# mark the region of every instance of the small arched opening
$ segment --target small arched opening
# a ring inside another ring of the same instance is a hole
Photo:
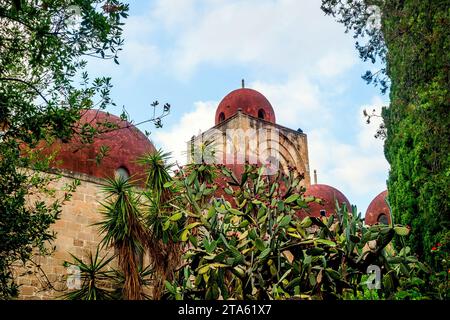
[[[379,215],[378,219],[378,223],[381,224],[387,225],[389,224],[388,217],[384,214],[383,213]]]
[[[224,121],[225,119],[225,115],[222,111],[219,115],[219,123]]]
[[[116,178],[128,179],[130,176],[129,170],[126,167],[122,166],[118,168],[117,168],[115,172],[115,174]]]
[[[265,120],[266,116],[264,109],[259,109],[258,112],[258,118],[261,119]]]

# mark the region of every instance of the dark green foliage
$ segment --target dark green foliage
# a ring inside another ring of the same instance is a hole
[[[0,5],[0,299],[14,297],[18,291],[11,272],[13,263],[26,261],[31,258],[33,249],[38,249],[43,255],[49,251],[48,241],[55,238],[47,229],[57,219],[63,202],[69,200],[76,183],[67,187],[67,193],[60,199],[45,202],[30,197],[39,193],[54,199],[54,191],[47,185],[57,177],[51,178],[31,169],[44,171],[49,169],[49,157],[42,157],[34,149],[40,141],[53,142],[56,138],[66,141],[76,132],[90,140],[92,130],[74,127],[82,110],[97,107],[101,109],[112,103],[109,95],[111,87],[109,78],[101,78],[90,81],[87,73],[82,71],[86,65],[82,58],[88,56],[117,59],[117,52],[122,44],[121,33],[122,19],[127,16],[128,6],[115,1],[58,0],[54,1],[2,1]],[[73,11],[74,5],[80,14],[80,25],[66,24]],[[97,6],[108,2],[109,10],[102,10]]]
[[[318,218],[312,217],[298,218],[297,212],[315,198],[304,197],[300,181],[292,175],[262,176],[262,169],[247,165],[242,177],[237,177],[227,168],[221,166],[220,170],[227,183],[221,187],[227,193],[229,201],[214,196],[217,185],[202,184],[200,173],[195,171],[189,174],[181,170],[174,182],[179,188],[178,208],[168,220],[171,228],[177,230],[178,240],[186,244],[182,267],[173,281],[166,281],[166,298],[183,299],[331,299],[394,298],[397,291],[401,289],[400,282],[409,284],[409,278],[417,274],[429,274],[428,268],[409,253],[409,247],[397,253],[390,243],[396,234],[402,238],[409,233],[409,229],[398,225],[391,226],[381,225],[366,227],[354,207],[351,214],[347,208],[337,205],[336,216]],[[367,281],[372,282],[372,276],[367,276],[367,268],[372,264],[380,267],[382,284],[379,290],[367,289]],[[205,170],[218,172],[214,166],[203,165]],[[370,297],[365,296],[370,290]]]
[[[69,300],[119,300],[124,298],[123,294],[126,281],[124,274],[119,270],[113,269],[112,264],[117,255],[113,255],[109,257],[99,257],[99,248],[97,248],[95,255],[89,254],[88,262],[85,262],[81,259],[72,255],[74,262],[64,262],[65,267],[72,267],[74,271],[79,271],[71,274],[66,280],[72,283],[75,288],[68,288],[73,289],[62,296],[62,298]],[[150,286],[150,281],[153,271],[149,266],[146,267],[138,266],[138,274],[139,282],[144,286]],[[146,299],[150,298],[147,294],[142,294]]]
[[[102,243],[104,247],[113,247],[117,253],[119,267],[124,279],[122,294],[125,300],[138,300],[143,298],[142,285],[138,270],[141,267],[140,262],[143,256],[149,234],[143,220],[140,210],[140,203],[136,193],[133,192],[133,187],[130,181],[122,177],[107,180],[107,185],[103,188],[107,194],[105,201],[102,204],[102,213],[104,218],[101,222],[97,223],[99,230],[103,235]]]
[[[143,166],[146,173],[146,179],[145,183],[148,190],[151,192],[155,193],[154,199],[163,201],[166,200],[164,195],[166,191],[163,186],[166,183],[172,180],[169,173],[171,168],[174,165],[167,163],[170,157],[170,153],[166,153],[161,150],[144,155],[136,161]]]
[[[389,199],[396,223],[407,224],[412,227],[412,234],[407,243],[414,252],[426,258],[432,264],[431,247],[448,231],[450,220],[450,95],[450,2],[446,0],[366,1],[354,1],[350,4],[336,0],[322,0],[322,8],[326,13],[339,16],[339,21],[345,24],[358,37],[364,34],[369,38],[364,49],[358,48],[363,59],[378,60],[385,65],[375,77],[390,78],[390,106],[384,109],[382,114],[386,133],[385,150],[386,157],[391,166],[388,183]],[[381,29],[371,31],[366,26],[368,16],[366,12],[369,4],[379,5],[381,15]],[[363,77],[370,82],[375,78],[369,73]]]
[[[448,1],[409,1],[386,18],[385,27],[389,35],[385,38],[389,49],[389,73],[393,83],[391,90],[391,106],[383,112],[387,130],[387,138],[385,148],[386,157],[391,164],[391,170],[388,183],[389,197],[396,218],[399,223],[410,224],[412,228],[412,236],[409,243],[413,250],[430,261],[430,249],[443,235],[448,230],[450,221],[450,96],[449,92],[450,84],[449,76],[450,64],[450,10]],[[408,31],[396,37],[400,30]]]
[[[414,299],[445,298],[448,294],[448,273],[430,273],[430,268],[410,253],[410,248],[403,245],[410,229],[397,224],[366,226],[354,206],[351,211],[337,203],[335,215],[318,218],[307,216],[301,220],[297,215],[300,209],[307,208],[307,202],[320,200],[313,197],[304,197],[299,178],[281,173],[275,176],[264,176],[262,168],[246,165],[244,173],[239,178],[223,165],[193,164],[184,167],[162,186],[168,193],[168,201],[161,208],[161,214],[154,210],[156,201],[151,201],[150,212],[146,210],[139,214],[136,203],[130,207],[126,198],[137,199],[143,194],[149,199],[163,193],[134,190],[129,184],[110,181],[108,189],[114,194],[105,207],[107,219],[102,223],[105,242],[116,245],[131,232],[129,213],[134,212],[141,228],[148,230],[150,237],[126,242],[121,248],[129,252],[138,252],[147,243],[146,249],[151,250],[152,265],[144,269],[133,262],[132,255],[124,255],[129,266],[136,274],[140,288],[151,285],[155,289],[153,299],[346,299]],[[89,285],[98,283],[95,272],[88,271],[93,282],[84,281],[81,289],[65,296],[71,299],[106,299],[111,297],[105,294],[87,295],[90,290],[105,290],[98,286],[89,290]],[[116,270],[108,282],[115,287],[115,298],[129,298],[124,293],[127,275]],[[381,273],[380,289],[370,289],[367,284],[373,282],[375,275],[368,275],[367,270],[370,265],[379,266]],[[446,269],[448,256],[440,254],[448,249],[447,242],[441,241],[433,251]],[[391,242],[396,235],[402,244],[401,250],[395,250]],[[159,218],[147,220],[147,225],[141,217],[148,214]],[[226,197],[215,194],[219,188],[226,193]],[[93,270],[97,268],[82,265],[81,270]],[[159,169],[165,170],[166,156]],[[141,292],[140,298],[151,298]],[[159,293],[161,281],[164,290]],[[161,159],[161,152],[154,157]]]
[[[91,252],[87,263],[84,262],[79,258],[72,255],[74,262],[65,262],[65,267],[74,267],[75,272],[71,275],[72,279],[68,279],[69,281],[73,281],[73,285],[78,288],[63,295],[63,298],[70,300],[109,300],[114,298],[114,291],[111,289],[105,289],[105,284],[111,283],[114,274],[112,270],[107,269],[111,267],[108,264],[116,257],[112,256],[99,258],[99,251],[98,247],[94,256]]]
[[[173,239],[176,234],[170,226],[170,222],[181,217],[171,217],[173,209],[172,205],[173,199],[177,196],[173,189],[164,187],[173,183],[170,173],[173,166],[170,162],[170,153],[166,153],[160,150],[153,153],[144,155],[142,158],[138,159],[138,163],[143,166],[146,172],[146,189],[143,194],[148,202],[148,209],[146,212],[147,220],[146,226],[149,232],[149,237],[146,242],[150,258],[153,264],[153,270],[155,274],[155,280],[153,284],[153,299],[160,299],[164,288],[164,281],[167,279],[172,280],[174,269],[178,267],[181,257],[180,246]]]

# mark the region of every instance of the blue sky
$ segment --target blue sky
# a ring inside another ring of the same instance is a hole
[[[221,99],[229,92],[240,87],[242,77],[246,82],[246,86],[258,90],[268,98],[274,108],[278,123],[293,129],[301,128],[308,136],[310,171],[318,170],[318,182],[338,187],[363,215],[371,199],[386,188],[388,166],[383,154],[383,142],[374,138],[377,122],[367,125],[362,115],[363,108],[380,110],[381,106],[388,104],[388,97],[381,95],[378,89],[366,84],[360,77],[368,69],[375,69],[373,65],[361,62],[354,47],[354,40],[350,34],[345,34],[343,26],[323,14],[320,8],[320,0],[162,0],[148,1],[138,0],[130,3],[130,16],[125,25],[125,45],[119,57],[120,66],[109,62],[90,61],[88,70],[91,74],[111,76],[114,86],[112,95],[118,107],[107,110],[119,115],[123,104],[134,121],[139,122],[151,117],[151,102],[155,100],[172,104],[172,112],[164,121],[163,129],[155,129],[150,123],[140,126],[141,130],[152,131],[151,138],[155,146],[174,152],[174,157],[182,163],[185,142],[194,134],[212,127],[216,108]]]

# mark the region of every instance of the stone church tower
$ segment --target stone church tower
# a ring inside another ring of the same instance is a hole
[[[303,183],[306,187],[310,185],[310,174],[308,154],[307,135],[300,130],[294,130],[277,124],[274,110],[271,104],[264,95],[253,89],[245,88],[243,83],[242,88],[233,91],[226,95],[218,105],[215,116],[215,126],[197,136],[192,137],[188,145],[189,162],[199,162],[203,161],[224,164],[229,167],[238,175],[242,172],[244,163],[264,165],[267,175],[274,174],[280,170],[286,172],[294,170],[298,174],[304,174]]]

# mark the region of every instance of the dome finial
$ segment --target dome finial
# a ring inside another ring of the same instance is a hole
[[[242,88],[245,88],[245,80],[243,79],[241,80],[242,86]]]

